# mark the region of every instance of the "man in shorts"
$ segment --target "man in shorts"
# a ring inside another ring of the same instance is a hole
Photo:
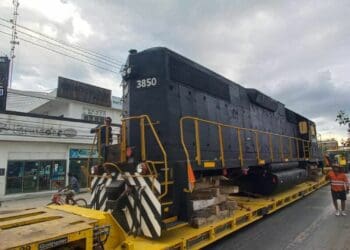
[[[334,169],[329,172],[328,177],[331,183],[331,192],[334,206],[336,210],[336,211],[335,215],[338,216],[343,215],[341,216],[346,216],[345,210],[345,206],[346,196],[349,191],[349,185],[347,176],[344,173],[341,169],[338,164],[333,164],[332,169]],[[338,205],[338,201],[336,200],[341,200],[341,211],[339,211]]]

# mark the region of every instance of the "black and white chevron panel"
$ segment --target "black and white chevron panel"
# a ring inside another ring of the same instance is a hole
[[[95,176],[92,180],[91,185],[91,189],[92,191],[90,200],[89,205],[90,203],[91,208],[98,210],[106,211],[106,204],[107,198],[106,191],[105,187],[109,185],[111,183],[112,179],[111,177],[108,177],[106,173],[101,176]]]
[[[132,176],[130,173],[126,172],[122,175],[118,175],[118,179],[124,179],[130,191],[126,199],[121,200],[123,207],[122,212],[115,213],[110,211],[117,216],[122,216],[125,218],[117,218],[118,221],[125,221],[126,232],[138,234],[140,231],[145,237],[156,238],[161,236],[161,225],[162,221],[161,210],[161,203],[157,198],[161,193],[161,186],[158,180],[151,177],[145,177],[137,173]],[[112,178],[107,178],[105,173],[102,177],[94,177],[91,183],[92,194],[90,202],[92,208],[106,211],[106,203],[107,199],[105,189],[100,187],[108,186],[111,182]]]
[[[147,237],[156,238],[161,236],[161,225],[162,221],[161,214],[161,204],[157,197],[160,193],[160,184],[158,180],[143,176],[135,172],[135,177],[132,177],[129,173],[125,173],[125,179],[129,187],[133,187],[132,190],[131,195],[128,196],[127,203],[124,212],[129,229],[132,232],[137,232],[137,229],[140,228],[142,233]],[[152,183],[154,183],[154,187],[152,192]]]

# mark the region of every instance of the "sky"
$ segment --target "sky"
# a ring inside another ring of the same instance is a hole
[[[347,138],[346,126],[340,127],[335,120],[338,110],[344,110],[350,114],[350,14],[350,1],[343,0],[331,1],[322,0],[294,1],[204,0],[200,1],[182,0],[173,1],[151,0],[147,1],[87,0],[20,0],[18,24],[72,45],[92,50],[117,61],[117,65],[107,68],[117,73],[104,70],[52,52],[21,40],[15,51],[15,59],[12,88],[39,91],[47,91],[57,87],[57,77],[62,76],[104,87],[112,90],[114,95],[121,96],[119,65],[125,62],[129,49],[143,50],[154,46],[163,46],[175,51],[246,87],[255,88],[283,103],[289,108],[315,121],[319,132],[323,139],[334,137],[339,140]],[[13,7],[12,0],[0,0],[0,17],[8,20],[12,18]],[[10,37],[0,32],[0,55],[9,54],[10,48]],[[11,32],[5,26],[0,26],[0,31]]]

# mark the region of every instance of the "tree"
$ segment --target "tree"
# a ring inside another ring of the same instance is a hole
[[[340,110],[337,115],[336,120],[339,124],[340,125],[345,125],[350,124],[350,120],[349,115],[344,112],[346,111]]]
[[[344,125],[348,125],[348,133],[350,134],[350,119],[349,115],[344,112],[346,111],[340,110],[337,115],[336,120],[339,124],[340,126]],[[344,146],[350,146],[350,136],[349,137],[346,141],[342,141],[341,144]]]

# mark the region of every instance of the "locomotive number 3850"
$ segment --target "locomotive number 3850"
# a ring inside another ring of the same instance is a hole
[[[152,78],[148,78],[137,80],[137,84],[136,88],[146,88],[154,86],[158,85],[157,84],[157,78],[153,77]]]

